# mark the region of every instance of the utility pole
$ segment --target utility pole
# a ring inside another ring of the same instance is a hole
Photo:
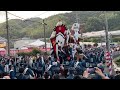
[[[43,20],[43,24],[44,32],[44,36],[45,48],[45,52],[47,53],[46,41],[46,34],[45,29],[45,25],[48,25],[44,22],[44,18]]]
[[[6,11],[5,10],[6,14],[6,24],[7,36],[7,55],[10,56],[10,52],[9,39],[9,34],[8,21],[8,12]]]
[[[110,53],[110,58],[111,56],[110,63],[111,65],[108,67],[109,69],[110,76],[111,75],[115,73],[112,62],[112,57],[111,53],[112,53],[110,49],[110,43],[108,31],[108,22],[106,14],[106,11],[104,11],[105,17],[105,24],[106,28],[105,31],[106,43],[106,51]],[[110,66],[111,66],[111,67],[110,68]]]
[[[102,35],[100,36],[101,40],[101,47],[102,45],[102,40],[103,42],[102,37]]]
[[[76,22],[78,23],[79,22],[78,17],[78,12],[76,10]]]
[[[110,43],[113,43],[112,36],[111,32],[109,36],[110,38]]]
[[[110,48],[109,41],[108,28],[108,22],[106,14],[106,11],[104,12],[105,16],[105,27],[106,25],[105,31],[106,43],[106,51],[110,52]]]

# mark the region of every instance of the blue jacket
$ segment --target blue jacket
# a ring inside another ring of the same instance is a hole
[[[10,71],[10,78],[13,79],[15,78],[15,71]]]
[[[30,68],[28,68],[25,74],[26,75],[32,75],[30,76],[34,77],[34,74]]]
[[[21,74],[16,78],[19,79],[26,79],[24,75],[22,74]]]
[[[0,71],[3,72],[4,72],[4,68],[0,63]]]
[[[74,79],[74,75],[72,74],[71,74],[66,78],[69,79]]]
[[[74,67],[74,62],[76,61],[72,60],[69,62],[69,67]]]

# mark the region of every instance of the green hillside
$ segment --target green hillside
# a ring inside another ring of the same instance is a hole
[[[40,18],[35,18],[37,17],[25,20],[15,19],[9,20],[9,27],[10,35],[10,39],[16,39],[25,37],[36,38],[34,39],[38,38],[42,38],[44,36],[44,32],[43,25],[40,23],[42,23],[42,19]],[[85,25],[85,27],[84,32],[93,31],[97,31],[105,29],[105,25],[104,20],[105,22],[104,12],[102,11],[81,11],[76,13],[78,13],[79,22],[82,24],[83,22]],[[73,23],[76,22],[76,15],[75,11],[74,11],[70,13],[60,14],[49,17],[45,19],[45,23],[47,23],[46,30],[46,37],[49,38],[52,31],[56,24],[59,20],[60,19],[62,20],[65,25],[66,23],[67,28],[69,28],[70,29]],[[120,12],[115,11],[113,12],[114,11],[111,11],[107,12],[107,13],[109,25],[109,30],[116,30],[120,29]],[[1,23],[0,26],[0,36],[7,38],[6,37],[6,30],[5,23]]]

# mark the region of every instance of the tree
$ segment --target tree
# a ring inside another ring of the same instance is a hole
[[[88,21],[87,19],[85,30],[90,32],[93,31],[98,31],[103,30],[104,26],[104,24],[99,18],[95,17],[90,17],[89,19],[88,17]]]

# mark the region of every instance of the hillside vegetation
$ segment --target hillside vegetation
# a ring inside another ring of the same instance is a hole
[[[34,17],[36,18],[31,18],[26,20],[14,19],[9,20],[9,25],[10,39],[16,39],[26,37],[35,38],[33,39],[42,38],[44,37],[44,32],[43,25],[40,23],[42,23],[42,19],[40,18]],[[78,14],[79,21],[82,25],[84,23],[85,26],[84,31],[85,32],[95,31],[99,31],[105,29],[105,19],[104,12],[102,11],[81,11],[77,12]],[[76,22],[76,14],[74,10],[73,12],[69,13],[55,15],[47,18],[45,20],[46,25],[47,23],[46,30],[46,37],[49,38],[53,29],[58,21],[59,21],[60,18],[66,26],[70,29],[72,25],[72,24]],[[120,12],[118,11],[111,11],[107,12],[107,13],[109,28],[109,30],[119,30],[120,28]],[[6,37],[6,24],[5,22],[0,24],[0,36],[7,38]]]

